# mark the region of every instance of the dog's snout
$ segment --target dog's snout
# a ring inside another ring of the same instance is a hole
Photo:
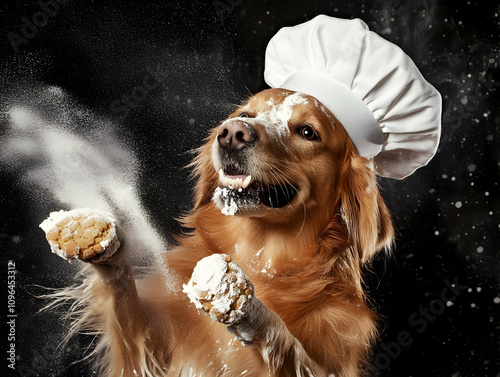
[[[255,131],[248,123],[236,119],[232,120],[228,120],[219,126],[217,138],[220,147],[229,151],[236,151],[244,149],[246,147],[254,144],[256,140],[256,135]]]

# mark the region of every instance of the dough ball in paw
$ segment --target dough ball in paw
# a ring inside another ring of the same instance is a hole
[[[239,266],[227,255],[223,254],[214,254],[199,261],[193,272],[192,276],[188,284],[184,284],[184,291],[195,305],[198,309],[202,309],[214,319],[226,325],[230,325],[240,321],[247,312],[250,302],[254,295],[254,287],[247,277],[241,270]]]
[[[52,252],[67,260],[80,259],[87,262],[98,263],[108,260],[116,251],[120,245],[117,235],[116,221],[111,214],[100,210],[85,208],[81,208],[68,211],[52,212],[49,217],[39,225],[45,231],[47,240],[51,247]]]

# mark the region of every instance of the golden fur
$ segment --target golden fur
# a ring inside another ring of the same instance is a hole
[[[252,121],[258,140],[248,156],[256,179],[274,184],[292,183],[299,190],[293,200],[282,208],[257,207],[244,210],[235,216],[225,216],[211,198],[219,183],[219,177],[213,162],[217,132],[216,128],[201,148],[193,164],[197,179],[194,210],[182,221],[190,233],[178,238],[179,244],[165,255],[168,277],[162,271],[152,271],[136,276],[121,254],[110,264],[102,265],[89,264],[85,270],[85,283],[57,294],[58,300],[75,299],[74,306],[69,316],[74,318],[72,331],[87,331],[100,334],[100,342],[95,350],[102,376],[321,376],[352,377],[361,375],[376,333],[376,316],[367,306],[362,284],[362,268],[380,249],[390,247],[393,231],[389,213],[379,193],[375,175],[366,159],[359,156],[342,125],[312,97],[306,97],[307,101],[294,106],[288,123],[289,135],[278,140],[272,137],[258,121]],[[235,260],[254,285],[256,300],[244,319],[228,328],[198,311],[182,291],[182,284],[188,282],[197,261],[214,253],[226,253]],[[270,88],[252,97],[228,118],[244,116],[252,119],[280,104],[293,92]],[[303,125],[312,126],[319,136],[319,140],[307,140],[298,132]]]

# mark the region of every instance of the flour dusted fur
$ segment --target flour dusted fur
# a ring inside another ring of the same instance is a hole
[[[394,234],[388,211],[379,193],[375,175],[366,159],[359,156],[340,123],[324,111],[313,98],[306,96],[299,101],[287,99],[291,91],[270,89],[253,96],[229,117],[238,118],[243,112],[251,118],[258,142],[243,150],[238,161],[259,184],[285,185],[292,184],[299,189],[291,202],[279,209],[239,202],[236,216],[226,216],[212,200],[215,191],[220,185],[218,171],[228,161],[216,146],[217,130],[213,131],[193,163],[196,180],[194,210],[183,219],[184,226],[193,231],[178,238],[178,245],[164,255],[163,267],[136,276],[134,269],[118,249],[111,260],[98,264],[89,264],[83,269],[84,283],[53,295],[53,307],[63,303],[71,303],[66,316],[72,321],[70,333],[87,332],[98,336],[99,341],[93,353],[100,374],[107,377],[154,376],[310,376],[360,377],[367,368],[370,349],[377,335],[376,316],[368,306],[362,283],[362,269],[379,250],[390,247]],[[181,289],[189,282],[197,262],[214,254],[226,254],[235,261],[253,285],[255,294],[241,319],[228,326],[199,311]],[[288,129],[278,141],[256,117],[284,104],[294,103],[286,116],[288,122],[277,126]],[[312,141],[301,137],[300,129],[304,124],[313,127],[320,137]]]
[[[66,288],[44,296],[51,301],[43,310],[49,310],[66,309],[63,319],[69,324],[68,332],[63,343],[64,344],[75,334],[85,334],[95,337],[95,347],[84,359],[91,358],[95,360],[95,368],[100,376],[137,376],[136,371],[142,376],[163,376],[162,358],[158,358],[158,352],[162,352],[161,348],[152,347],[152,343],[147,341],[143,329],[133,327],[133,322],[143,310],[135,305],[134,310],[126,311],[121,310],[122,305],[138,303],[133,297],[127,297],[134,284],[130,279],[131,273],[126,266],[113,266],[107,265],[89,268],[85,266],[80,273],[86,277],[80,284]]]

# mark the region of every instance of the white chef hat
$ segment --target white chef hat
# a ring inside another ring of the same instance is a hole
[[[367,25],[359,19],[347,20],[320,15],[309,21],[293,27],[282,28],[270,41],[266,51],[265,80],[271,87],[288,89],[312,95],[331,111],[344,126],[360,155],[373,160],[376,172],[382,176],[401,179],[411,174],[418,168],[427,164],[436,152],[440,136],[441,122],[441,97],[438,91],[425,80],[413,62],[399,47],[368,30]]]

